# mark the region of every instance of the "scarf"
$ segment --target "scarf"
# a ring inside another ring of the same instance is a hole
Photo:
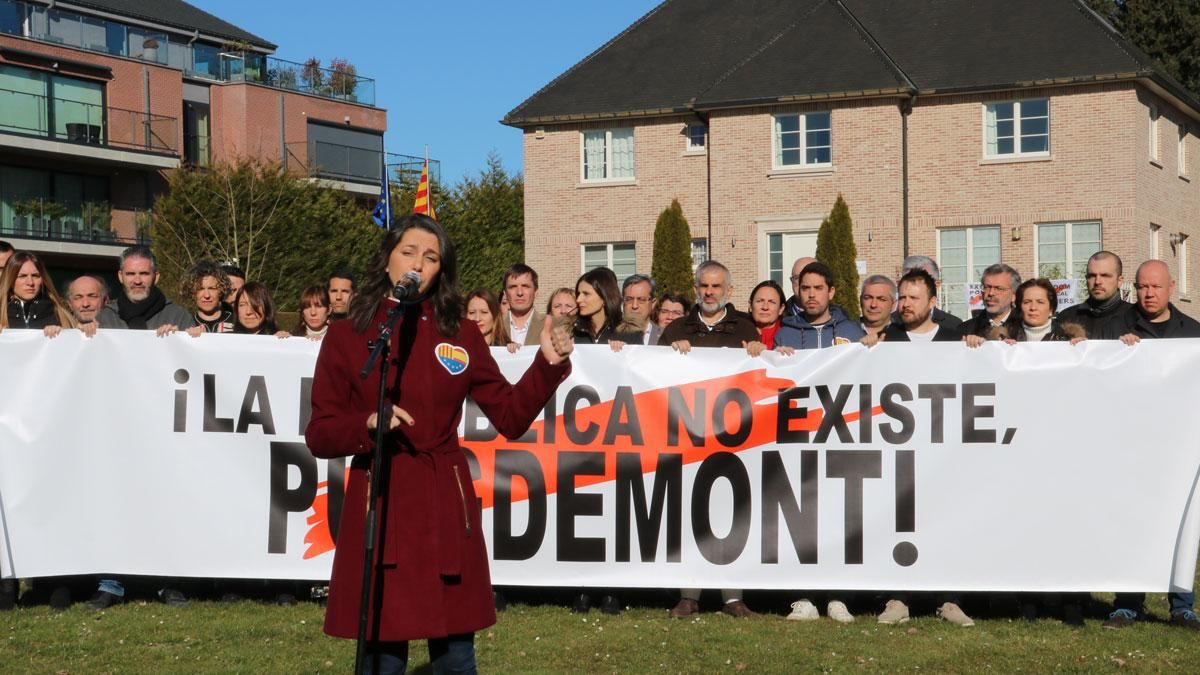
[[[1111,298],[1101,303],[1096,303],[1090,298],[1084,303],[1087,311],[1092,317],[1098,318],[1103,316],[1122,302],[1121,294],[1119,292],[1114,294]]]
[[[152,287],[147,297],[140,301],[131,301],[123,292],[118,298],[118,313],[121,319],[132,329],[148,329],[147,321],[161,311],[167,305],[167,297],[156,287]]]

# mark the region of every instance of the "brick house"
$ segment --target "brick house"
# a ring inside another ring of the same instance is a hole
[[[122,248],[140,239],[139,218],[165,186],[165,171],[246,157],[279,162],[331,188],[372,201],[378,194],[387,112],[375,106],[374,81],[346,68],[330,69],[275,58],[276,45],[180,0],[133,2],[126,0],[0,0],[0,236],[18,248],[37,251],[61,280],[84,270],[111,272]]]
[[[722,260],[735,272],[735,302],[744,308],[749,290],[762,278],[785,282],[793,258],[814,253],[817,227],[841,192],[852,210],[861,271],[895,276],[905,254],[933,254],[944,270],[943,306],[962,315],[964,286],[987,265],[1001,260],[1028,276],[1080,277],[1089,254],[1104,247],[1123,256],[1131,283],[1134,265],[1150,257],[1166,260],[1180,284],[1175,301],[1184,312],[1200,317],[1191,241],[1200,231],[1200,148],[1196,135],[1200,101],[1078,0],[667,0],[510,112],[502,122],[524,129],[526,260],[542,274],[544,287],[569,286],[588,267],[604,264],[623,274],[650,271],[654,220],[673,198],[679,199],[692,227],[694,258]]]

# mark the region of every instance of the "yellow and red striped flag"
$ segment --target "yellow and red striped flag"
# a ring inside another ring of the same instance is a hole
[[[430,191],[428,169],[428,160],[426,159],[424,163],[415,197],[413,209],[413,214],[423,214],[435,219],[436,217]]]

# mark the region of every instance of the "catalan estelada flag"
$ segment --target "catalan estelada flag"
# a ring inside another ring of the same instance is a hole
[[[428,160],[426,159],[424,163],[415,197],[413,209],[413,213],[418,214],[423,214],[435,219],[436,217],[431,197],[430,190],[428,170]]]

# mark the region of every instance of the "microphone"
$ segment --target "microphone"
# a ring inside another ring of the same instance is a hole
[[[419,287],[422,280],[421,275],[414,271],[407,271],[396,284],[392,290],[392,297],[399,301],[403,302],[410,301],[416,298],[419,293]]]

